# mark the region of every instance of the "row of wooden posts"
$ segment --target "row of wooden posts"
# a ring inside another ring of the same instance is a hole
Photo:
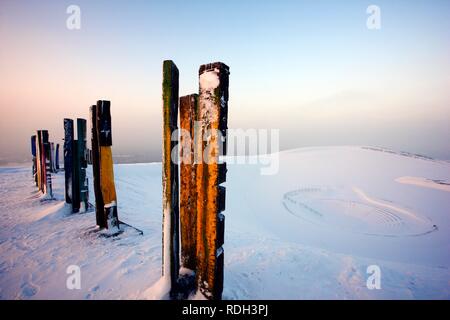
[[[96,223],[100,229],[108,229],[116,232],[120,232],[117,208],[117,200],[114,182],[113,164],[112,155],[112,131],[110,107],[110,101],[99,100],[96,105],[92,105],[90,109],[91,135],[91,149],[87,149],[86,136],[86,120],[78,118],[76,122],[77,124],[77,140],[74,140],[74,121],[71,119],[64,119],[64,129],[65,133],[64,146],[65,188],[65,199],[66,203],[71,204],[73,213],[87,211],[89,205],[89,196],[88,179],[86,173],[87,164],[92,164],[95,201]]]
[[[225,209],[225,187],[220,185],[226,180],[226,163],[219,162],[219,155],[226,155],[226,139],[228,102],[229,67],[221,62],[202,65],[199,70],[199,93],[179,97],[179,72],[174,62],[169,60],[163,62],[163,80],[162,87],[163,109],[163,154],[162,158],[163,226],[162,276],[170,282],[170,298],[175,299],[184,299],[196,290],[200,291],[206,299],[222,299],[224,266],[224,227],[225,217],[222,213]],[[89,194],[86,170],[88,163],[92,165],[95,200],[96,222],[99,229],[106,229],[118,234],[120,230],[117,208],[117,199],[114,181],[112,150],[112,131],[110,101],[101,100],[90,107],[91,137],[91,151],[86,146],[86,119],[77,119],[77,140],[74,139],[74,120],[64,118],[64,145],[65,201],[72,206],[73,213],[85,211],[89,208]],[[32,140],[33,159],[36,183],[43,192],[51,192],[52,153],[47,131],[42,130]],[[203,155],[199,162],[195,156],[199,154]],[[209,161],[205,162],[203,157],[208,157]],[[187,269],[192,272],[179,272]]]
[[[56,144],[56,149],[54,143],[49,141],[49,135],[48,130],[38,130],[36,135],[31,136],[32,171],[33,177],[36,185],[43,194],[47,195],[49,200],[53,198],[52,183],[52,173],[56,173],[59,169],[59,144]]]

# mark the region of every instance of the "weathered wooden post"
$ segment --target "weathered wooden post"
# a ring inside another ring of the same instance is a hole
[[[50,147],[48,131],[46,130],[40,130],[41,138],[40,150],[41,160],[41,172],[42,176],[41,185],[41,191],[45,194],[49,194],[52,198],[51,171]]]
[[[72,145],[72,201],[72,212],[77,214],[80,210],[80,185],[79,181],[80,173],[80,160],[78,156],[78,151],[79,147],[78,140],[73,140]]]
[[[59,161],[59,147],[60,147],[59,143],[56,144],[55,153],[55,164],[56,170],[57,172],[60,168]]]
[[[77,138],[78,143],[77,154],[79,169],[78,167],[79,175],[79,182],[78,182],[80,193],[80,202],[81,212],[85,212],[88,208],[88,182],[86,172],[87,165],[86,144],[86,120],[78,118],[77,121]]]
[[[177,284],[179,273],[179,198],[178,159],[172,159],[172,151],[177,145],[177,141],[172,139],[173,132],[177,133],[178,100],[179,96],[179,71],[173,61],[167,60],[163,62],[163,82],[162,87],[163,109],[163,153],[162,160],[163,170],[162,174],[163,196],[163,232],[162,273],[163,277],[169,277],[171,288],[170,294],[171,298],[176,298],[178,288]],[[173,153],[177,156],[177,151]]]
[[[219,165],[219,158],[220,152],[226,153],[226,139],[228,99],[229,67],[222,63],[218,62],[204,65],[199,68],[199,98],[197,118],[201,123],[201,137],[195,141],[196,152],[201,151],[203,155],[202,160],[197,166],[197,257],[197,271],[196,275],[198,288],[207,299],[221,299],[223,288],[223,274],[224,254],[222,246],[224,242],[224,215],[220,213],[225,210],[225,188],[219,185],[226,180],[226,170],[225,163]]]
[[[95,200],[96,219],[96,223],[100,229],[106,228],[106,220],[103,218],[104,214],[104,205],[101,191],[100,182],[100,168],[99,147],[97,127],[97,105],[92,105],[90,109],[91,131],[91,145],[92,157],[93,181]]]
[[[43,183],[42,174],[43,169],[42,164],[42,135],[41,130],[37,130],[36,140],[37,138],[36,145],[36,157],[37,169],[36,173],[37,177],[37,185],[39,190],[41,191],[43,190],[42,183]]]
[[[50,157],[51,171],[52,173],[56,173],[55,155],[55,151],[54,142],[50,142]]]
[[[63,150],[64,154],[64,160],[65,182],[65,202],[71,205],[73,201],[72,196],[73,164],[73,142],[74,138],[73,123],[73,119],[64,119],[64,128],[65,134]]]
[[[99,144],[100,174],[100,184],[104,207],[104,212],[103,219],[105,219],[104,223],[107,229],[120,232],[117,208],[117,199],[114,181],[113,162],[111,145],[112,147],[112,127],[110,109],[110,101],[104,101],[102,100],[97,102],[97,132]]]
[[[51,175],[52,171],[51,152],[51,143],[47,140],[49,140],[48,131],[44,130],[43,132],[42,130],[43,138],[43,144],[45,172],[45,189],[44,193],[49,196],[50,199],[53,199],[52,184],[52,179]]]
[[[36,153],[36,135],[32,135],[34,136],[31,136],[31,144],[32,162],[32,170],[33,178],[35,182],[35,183],[37,187],[37,177],[36,172],[37,172]]]
[[[193,145],[194,132],[198,100],[198,94],[194,94],[186,96],[180,97],[180,193],[180,217],[181,239],[181,265],[185,268],[195,271],[197,266],[196,261],[196,253],[197,205],[196,174],[196,166],[194,162],[194,143]]]

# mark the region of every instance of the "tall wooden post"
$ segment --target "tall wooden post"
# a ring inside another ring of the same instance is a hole
[[[60,168],[59,161],[59,147],[60,147],[59,143],[56,144],[55,153],[55,164],[56,170],[57,172]]]
[[[72,119],[64,119],[64,132],[65,132],[63,149],[64,155],[64,160],[65,182],[65,200],[67,204],[72,204],[72,191],[73,169],[73,142],[74,138],[73,121]]]
[[[106,228],[106,221],[103,217],[104,213],[104,205],[101,191],[100,182],[100,170],[99,147],[97,127],[97,105],[92,105],[90,109],[91,131],[91,145],[92,157],[93,181],[95,200],[96,219],[96,223],[100,229]]]
[[[52,171],[52,163],[51,158],[52,160],[51,151],[51,143],[47,140],[49,140],[48,131],[44,130],[43,132],[42,130],[43,136],[43,144],[45,172],[45,191],[44,193],[49,196],[49,198],[53,199],[52,184],[52,179],[51,175]]]
[[[42,147],[41,149],[42,143],[42,137],[41,130],[37,130],[36,140],[37,138],[36,145],[36,157],[37,169],[36,173],[37,179],[37,184],[39,191],[42,191],[42,182],[43,184],[42,177],[42,170],[43,172],[42,163]]]
[[[87,159],[86,150],[87,152],[86,143],[86,120],[78,118],[77,121],[78,154],[77,154],[79,166],[79,179],[80,201],[81,211],[83,212],[88,209],[88,182],[86,173],[87,163]]]
[[[36,153],[36,135],[32,135],[34,136],[31,136],[31,144],[32,162],[32,170],[33,178],[37,187],[37,177],[36,172],[37,172]]]
[[[55,156],[54,142],[50,142],[50,157],[51,171],[52,173],[56,173]]]
[[[177,293],[177,282],[179,274],[179,198],[178,159],[172,159],[172,151],[177,145],[177,141],[172,141],[172,135],[177,129],[178,103],[179,93],[179,71],[173,61],[167,60],[163,62],[163,84],[162,88],[163,106],[163,154],[162,158],[163,170],[162,174],[163,196],[163,250],[162,255],[163,259],[162,276],[170,278],[171,288],[170,294],[173,299]],[[177,157],[177,151],[173,153]]]
[[[225,210],[225,188],[219,185],[225,181],[226,171],[225,164],[220,164],[218,159],[221,151],[226,152],[226,140],[228,97],[229,67],[222,63],[218,62],[202,65],[199,70],[200,93],[197,116],[201,124],[201,134],[195,143],[197,151],[203,154],[202,160],[197,166],[197,253],[198,265],[196,274],[198,289],[209,299],[221,299],[223,288],[223,272],[224,254],[222,246],[224,242],[224,215],[220,213]],[[222,133],[224,140],[220,142],[220,136],[218,132]]]
[[[72,145],[72,175],[73,173],[72,180],[72,212],[77,214],[80,210],[80,185],[79,181],[80,173],[80,160],[78,156],[79,152],[78,151],[79,147],[78,140],[73,140]]]
[[[49,193],[51,196],[51,174],[50,151],[50,147],[48,131],[46,130],[41,130],[41,144],[40,148],[41,160],[41,167],[42,171],[41,172],[42,177],[41,183],[42,181],[41,189],[44,194]]]
[[[196,175],[196,166],[194,162],[194,146],[193,141],[198,99],[198,94],[193,94],[186,96],[180,97],[180,144],[181,148],[180,153],[180,217],[181,239],[181,265],[185,268],[195,271],[197,266],[196,261],[196,252],[197,204]]]
[[[117,199],[114,181],[113,163],[112,154],[112,128],[110,108],[110,101],[102,101],[97,101],[97,132],[99,144],[100,174],[100,182],[101,190],[104,206],[104,213],[103,218],[107,229],[110,229],[120,231],[117,208]]]

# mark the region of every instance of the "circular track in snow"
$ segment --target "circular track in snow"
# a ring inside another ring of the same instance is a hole
[[[284,194],[283,200],[283,204],[287,211],[293,215],[308,222],[321,226],[327,226],[349,232],[358,233],[367,235],[393,237],[414,236],[424,235],[437,230],[437,227],[430,221],[417,214],[392,203],[368,197],[364,192],[356,188],[349,190],[324,187],[305,187]]]

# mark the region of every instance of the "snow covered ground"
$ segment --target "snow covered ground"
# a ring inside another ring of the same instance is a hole
[[[353,147],[300,148],[280,153],[280,172],[272,176],[260,175],[260,165],[230,165],[227,180],[224,299],[450,299],[450,163],[408,154],[398,154],[384,149]],[[56,201],[42,202],[32,180],[30,168],[0,168],[0,299],[145,299],[152,296],[148,290],[161,276],[161,163],[150,164],[116,165],[115,171],[120,219],[142,230],[143,237],[128,231],[117,238],[102,238],[90,232],[95,224],[94,212],[72,215],[63,200],[64,172],[57,174],[54,181]],[[81,290],[70,290],[66,288],[67,268],[70,264],[81,267]],[[367,269],[372,264],[381,268],[381,290],[370,290],[366,287]],[[91,185],[91,203],[94,197]]]

